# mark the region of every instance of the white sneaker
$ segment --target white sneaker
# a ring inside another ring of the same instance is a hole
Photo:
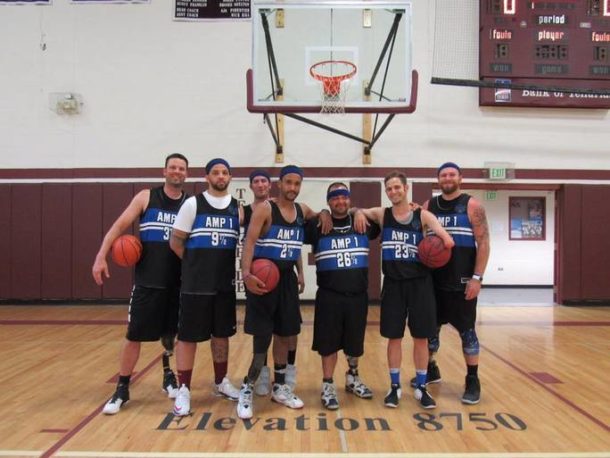
[[[286,368],[285,379],[285,383],[290,386],[292,390],[294,390],[297,382],[296,379],[297,373],[297,369],[295,365],[288,364]]]
[[[304,405],[303,401],[297,396],[293,393],[291,388],[288,384],[280,385],[274,382],[272,390],[272,400],[293,409],[301,409]]]
[[[240,390],[233,386],[229,379],[225,376],[220,384],[215,384],[215,395],[218,396],[223,397],[232,401],[237,401],[239,397]]]
[[[122,405],[126,403],[129,399],[129,393],[127,389],[123,389],[117,388],[117,389],[111,398],[107,402],[104,407],[102,412],[107,415],[113,415],[119,412]]]
[[[175,401],[173,409],[173,414],[176,416],[187,416],[190,412],[190,392],[188,388],[183,384],[178,391]]]
[[[265,396],[269,395],[270,391],[270,367],[264,366],[261,370],[259,376],[254,385],[254,392],[259,396]]]
[[[249,419],[253,417],[253,388],[252,384],[248,383],[243,383],[240,392],[239,390],[239,395],[237,407],[237,414],[240,419]]]
[[[322,404],[326,409],[331,410],[337,410],[339,407],[336,391],[335,385],[332,383],[323,382],[321,394],[321,400]]]
[[[353,375],[348,372],[346,374],[346,383],[345,387],[346,391],[364,399],[369,399],[373,397],[373,393],[361,380],[358,375]]]

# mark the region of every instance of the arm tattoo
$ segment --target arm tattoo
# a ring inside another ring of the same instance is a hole
[[[473,209],[472,222],[476,240],[477,238],[477,242],[485,240],[489,240],[489,231],[488,224],[484,207],[479,205]]]

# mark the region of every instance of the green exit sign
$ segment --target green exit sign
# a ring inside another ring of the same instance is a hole
[[[486,191],[485,196],[485,200],[488,201],[495,201],[497,198],[497,191]]]
[[[506,179],[507,173],[506,174],[507,169],[505,168],[490,168],[489,171],[489,179],[501,180]]]

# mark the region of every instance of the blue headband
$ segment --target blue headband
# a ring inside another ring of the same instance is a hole
[[[446,162],[440,166],[437,170],[437,176],[440,174],[443,169],[448,168],[455,168],[461,175],[461,170],[459,166],[453,162]]]
[[[285,175],[293,173],[298,174],[302,179],[304,175],[304,174],[302,169],[299,167],[295,165],[287,165],[281,169],[279,177],[281,180]]]
[[[254,178],[261,176],[262,177],[266,178],[269,182],[271,181],[269,173],[264,170],[260,169],[257,169],[252,172],[251,172],[249,176],[249,180],[250,184],[253,182]]]
[[[341,196],[350,197],[350,192],[349,190],[344,188],[339,188],[341,189],[336,189],[328,192],[327,195],[327,201],[335,197]]]
[[[225,166],[228,170],[230,175],[231,171],[231,168],[228,162],[225,160],[221,158],[215,158],[211,160],[205,165],[206,174],[209,174],[212,169],[215,165],[221,164]]]

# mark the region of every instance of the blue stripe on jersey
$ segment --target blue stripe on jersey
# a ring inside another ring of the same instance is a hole
[[[139,228],[140,232],[140,238],[142,242],[163,242],[167,243],[169,241],[172,227],[176,217],[177,212],[170,212],[165,210],[154,208],[148,208],[140,219],[140,224]]]
[[[353,234],[351,235],[335,235],[321,238],[318,242],[315,255],[317,271],[342,270],[351,269],[368,268],[368,262],[369,244],[367,235]]]
[[[387,227],[383,229],[382,238],[382,260],[386,261],[419,262],[417,245],[422,239],[424,235],[420,232],[403,230],[393,227]]]
[[[187,249],[230,249],[235,250],[239,235],[239,220],[237,216],[233,216],[213,214],[198,214],[193,224],[193,228],[185,245]]]
[[[437,219],[443,227],[453,238],[457,247],[475,247],[475,240],[471,225],[467,213],[454,213],[456,214],[442,215],[437,215]]]
[[[304,232],[301,227],[289,226],[272,225],[265,235],[257,240],[254,250],[254,258],[264,258],[287,261],[296,261],[300,256],[302,246],[304,237]]]

